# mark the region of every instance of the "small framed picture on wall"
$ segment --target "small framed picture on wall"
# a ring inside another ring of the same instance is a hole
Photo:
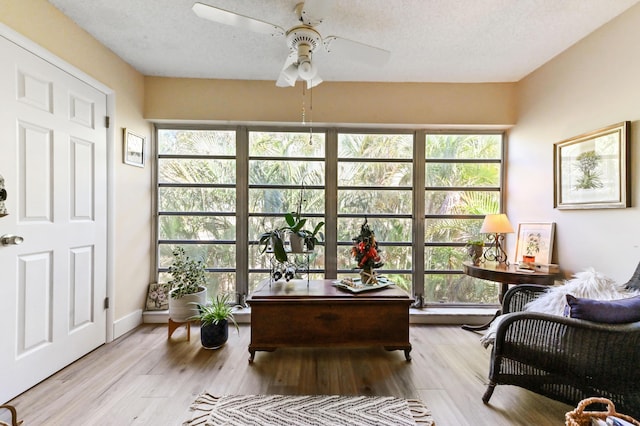
[[[123,159],[124,163],[139,167],[144,167],[145,163],[145,138],[135,133],[129,129],[124,128],[124,140]]]

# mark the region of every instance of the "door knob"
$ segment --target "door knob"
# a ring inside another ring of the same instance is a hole
[[[24,240],[24,238],[22,237],[10,234],[6,234],[0,237],[0,244],[5,245],[17,245],[21,244]]]

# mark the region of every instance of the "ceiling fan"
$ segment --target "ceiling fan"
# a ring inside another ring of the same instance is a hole
[[[371,65],[383,65],[388,59],[390,52],[380,48],[336,36],[322,37],[316,27],[323,22],[327,7],[326,0],[307,0],[296,5],[294,12],[300,23],[286,30],[277,25],[197,2],[193,5],[192,9],[197,16],[216,22],[252,31],[286,38],[290,52],[286,59],[276,83],[278,87],[294,86],[298,78],[306,81],[308,88],[314,87],[323,81],[319,76],[316,64],[313,60],[313,54],[322,46],[327,52]]]

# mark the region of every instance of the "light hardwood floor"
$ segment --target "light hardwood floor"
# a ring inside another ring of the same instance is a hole
[[[169,341],[166,336],[167,326],[154,324],[142,326],[112,343],[103,346],[11,401],[27,426],[44,425],[178,425],[189,416],[188,405],[205,389],[214,394],[307,394],[390,395],[407,398],[419,398],[429,407],[438,426],[519,425],[564,425],[564,415],[571,407],[513,386],[498,386],[488,406],[480,401],[487,382],[489,352],[480,345],[477,334],[462,330],[457,326],[411,325],[412,361],[406,362],[402,351],[388,352],[380,348],[346,349],[282,349],[271,353],[257,352],[254,364],[248,365],[249,325],[241,325],[240,334],[232,333],[227,344],[221,350],[202,350],[199,340],[199,326],[192,327],[191,341],[187,343],[185,328],[178,329]]]

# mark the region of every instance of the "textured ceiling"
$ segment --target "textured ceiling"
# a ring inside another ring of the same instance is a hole
[[[389,62],[385,66],[373,67],[321,51],[313,57],[323,80],[328,81],[428,82],[510,82],[519,80],[636,3],[640,0],[326,0],[329,8],[325,21],[316,28],[325,37],[335,35],[392,51]],[[227,26],[198,18],[191,9],[195,0],[48,0],[52,4],[141,73],[154,76],[263,80],[276,80],[288,53],[285,39]],[[204,3],[275,24],[287,29],[298,23],[293,12],[297,0],[198,0]]]

